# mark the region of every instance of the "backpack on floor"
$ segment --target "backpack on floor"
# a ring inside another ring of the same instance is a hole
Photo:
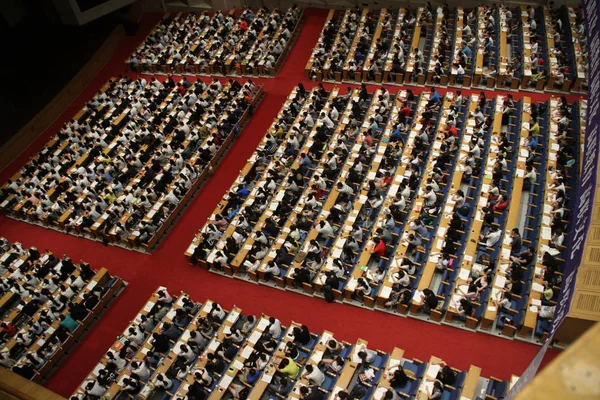
[[[332,289],[329,285],[323,287],[323,293],[325,300],[329,303],[333,303],[334,301],[334,297]]]

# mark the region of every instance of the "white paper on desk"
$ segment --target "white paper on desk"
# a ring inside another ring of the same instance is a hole
[[[427,370],[427,371],[426,375],[431,378],[434,379],[436,379],[437,375],[439,372],[441,368],[442,367],[438,364],[430,364]]]
[[[266,318],[262,318],[257,325],[257,327],[260,332],[264,331],[264,330],[269,324],[270,323],[268,319]]]
[[[261,378],[261,381],[268,383],[270,383],[272,381],[273,375],[269,375],[265,373],[264,372]]]
[[[189,340],[190,336],[190,331],[186,329],[180,338],[180,342],[181,341],[185,343]]]
[[[542,293],[544,289],[543,285],[540,284],[536,282],[533,282],[532,287],[533,292]]]
[[[531,312],[536,313],[538,312],[538,307],[534,306],[530,306],[529,309]]]
[[[548,216],[543,216],[542,220],[542,224],[545,225],[549,226],[551,223],[551,218]]]
[[[489,306],[487,307],[488,311],[492,312],[496,312],[497,310],[498,309],[494,306]]]
[[[373,399],[377,400],[381,400],[388,389],[385,387],[378,387],[374,394],[373,395]]]
[[[385,286],[381,289],[380,296],[381,298],[385,298],[385,299],[389,298],[390,294],[391,294],[392,288],[389,286]]]
[[[244,368],[244,364],[238,360],[236,358],[233,363],[232,365],[234,369],[240,370]]]
[[[227,374],[225,374],[222,378],[218,385],[220,387],[224,388],[224,389],[228,388],[232,381],[233,381],[233,377]]]
[[[501,255],[502,259],[506,260],[510,259],[510,249],[504,249],[503,247]]]
[[[464,268],[461,268],[459,274],[459,278],[466,281],[469,277],[470,275],[470,271]]]
[[[173,348],[173,350],[172,350],[174,354],[179,355],[181,352],[181,345],[183,344],[176,344]]]
[[[104,368],[104,364],[100,363],[98,363],[92,372],[93,375],[98,376],[99,372]]]
[[[316,351],[311,355],[310,359],[315,363],[316,363],[320,362],[323,356],[324,352],[322,351]]]
[[[346,287],[348,290],[353,291],[356,289],[357,283],[357,279],[353,277],[353,278],[350,279],[347,284]]]
[[[154,302],[150,301],[148,302],[147,302],[143,310],[146,312],[150,312],[153,307],[155,304]]]
[[[246,345],[240,354],[241,357],[245,359],[248,359],[252,353],[253,352],[253,348],[254,347]],[[239,369],[241,369],[240,367]]]
[[[439,227],[437,232],[436,236],[440,237],[444,237],[446,233],[446,228],[444,227]]]
[[[216,351],[219,345],[219,341],[215,339],[212,339],[208,347],[209,350]]]
[[[479,207],[486,207],[488,199],[484,197],[480,197],[478,203]]]
[[[173,319],[176,315],[176,311],[174,310],[169,311],[166,315],[167,320],[168,319],[173,320]]]
[[[436,242],[436,249],[441,251],[443,247],[443,245],[445,241],[442,239],[438,239]]]
[[[232,310],[226,320],[228,322],[232,324],[236,322],[240,314],[240,312],[236,310]]]
[[[254,331],[248,339],[248,342],[253,344],[253,345],[257,343],[261,336],[261,332],[257,331]]]
[[[504,288],[506,283],[506,277],[499,275],[497,275],[494,286],[498,287],[499,288]]]
[[[542,230],[542,239],[546,240],[550,240],[551,238],[551,228],[547,227],[543,227]]]

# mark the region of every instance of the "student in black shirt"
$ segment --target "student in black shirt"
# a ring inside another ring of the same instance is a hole
[[[85,308],[91,311],[99,302],[100,301],[99,296],[102,291],[102,288],[98,286],[95,286],[92,292],[86,294],[84,298],[85,298],[83,304]]]
[[[211,373],[217,373],[221,374],[225,368],[225,364],[223,360],[214,354],[210,352],[207,356],[208,361],[205,367],[208,372]]]
[[[399,388],[404,386],[408,382],[408,378],[401,365],[398,365],[398,367],[394,372],[392,377],[390,380],[390,385],[394,388]]]
[[[455,383],[456,379],[456,373],[447,365],[445,365],[438,373],[436,378],[441,381],[444,385],[452,385]]]
[[[302,325],[300,328],[296,327],[293,330],[294,342],[302,344],[302,345],[306,345],[310,342],[311,338],[310,332],[306,325]]]
[[[153,345],[153,351],[157,352],[158,353],[165,353],[169,350],[170,346],[169,340],[164,334],[154,333],[153,336],[154,340]]]
[[[80,303],[75,303],[70,306],[70,314],[72,318],[76,321],[82,321],[87,317],[89,313],[87,309]]]
[[[188,400],[203,400],[207,397],[200,383],[195,381],[193,384],[188,387],[188,391],[187,396]]]
[[[439,300],[433,291],[427,288],[423,290],[424,298],[424,311],[428,313],[430,310],[434,310],[437,308]]]

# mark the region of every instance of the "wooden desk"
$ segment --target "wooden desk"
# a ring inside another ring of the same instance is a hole
[[[416,13],[416,23],[415,27],[413,31],[413,36],[406,64],[404,83],[410,84],[413,73],[414,73],[416,60],[413,51],[419,47],[421,32],[421,26],[419,22],[424,9],[423,7],[419,7]]]
[[[232,185],[230,192],[237,192],[237,186],[243,183],[245,177],[253,170],[254,163],[258,157],[257,151],[263,151],[267,146],[266,133],[261,143],[240,172],[240,174],[236,180]],[[279,158],[273,157],[268,165],[260,176],[255,180],[259,183],[253,189],[242,205],[241,210],[244,207],[253,203],[259,186],[264,186],[267,172],[274,169],[278,169],[279,163]],[[297,88],[295,88],[280,111],[277,118],[273,123],[267,133],[274,133],[275,127],[285,110],[288,110],[291,103],[296,97]],[[194,238],[192,243],[187,249],[185,254],[188,259],[191,257],[195,249],[199,245],[201,238],[201,233],[206,229],[206,225]],[[208,221],[214,220],[216,214],[220,214],[227,206],[229,198],[229,194],[225,194]],[[302,119],[303,112],[308,111],[308,107],[311,103],[306,101],[297,116],[294,122],[291,126],[298,127]],[[285,137],[280,141],[280,145],[275,153],[280,154],[284,153],[287,140],[292,132],[292,129],[288,129]],[[307,98],[312,98],[315,88],[313,87],[307,94]],[[225,266],[228,273],[232,273],[231,267]],[[235,225],[237,220],[234,218],[229,226]],[[234,232],[232,230],[227,233],[230,235]],[[205,267],[208,267],[207,263],[203,263]]]
[[[511,250],[509,233],[513,228],[517,228],[520,217],[522,191],[526,165],[526,157],[522,156],[527,149],[526,140],[528,133],[526,127],[530,125],[531,105],[531,100],[528,96],[523,98],[521,125],[518,140],[518,154],[516,166],[513,177],[513,188],[505,226],[505,233],[503,236],[501,253],[499,258],[496,262],[494,282],[489,282],[492,287],[487,306],[483,314],[481,325],[481,329],[485,330],[489,330],[497,317],[497,303],[500,298],[502,289],[504,289],[506,276],[505,272],[510,264],[510,256]]]
[[[343,368],[329,397],[328,400],[334,400],[336,396],[339,391],[346,391],[348,387],[355,375],[362,361],[358,357],[358,353],[363,347],[367,347],[368,342],[359,338]]]
[[[445,362],[443,360],[435,356],[431,356],[426,370],[424,375],[418,388],[415,398],[417,400],[427,400],[432,391],[434,381],[436,380],[437,374],[441,368],[441,364]]]
[[[477,109],[478,99],[478,95],[472,94],[469,99],[469,106],[466,112],[464,125],[461,130],[462,139],[460,144],[459,151],[457,151],[455,165],[453,172],[448,177],[450,185],[440,220],[433,232],[430,239],[435,245],[435,253],[430,248],[430,253],[421,271],[421,276],[415,293],[411,302],[410,312],[416,315],[424,304],[423,290],[430,288],[437,266],[441,251],[444,245],[446,236],[454,210],[455,202],[452,198],[461,187],[463,176],[463,172],[459,165],[461,163],[469,157],[469,144],[474,133],[475,118],[469,114]],[[464,260],[463,265],[470,265],[472,262],[471,254],[475,254],[466,250],[464,255],[469,255],[470,260]],[[471,234],[475,231],[472,227]],[[432,313],[432,318],[436,315]],[[381,302],[385,302],[386,298]]]
[[[471,365],[466,376],[464,384],[462,390],[460,394],[462,400],[474,400],[477,396],[476,390],[480,376],[481,372],[481,368]]]
[[[374,35],[373,34],[371,45],[369,51],[365,60],[363,69],[362,73],[355,73],[354,81],[367,81],[368,72],[373,62],[374,57],[377,49],[377,41],[381,36],[383,25],[385,24],[385,20],[388,14],[389,14],[387,9],[383,7],[380,12]],[[381,82],[381,79],[378,81]]]
[[[552,204],[556,194],[555,190],[549,187],[553,180],[551,172],[557,168],[557,151],[560,147],[556,138],[558,131],[559,112],[558,105],[558,99],[554,96],[548,101],[549,117],[549,123],[547,155],[546,174],[544,190],[540,192],[544,200],[542,204],[543,208],[543,213],[538,233],[537,251],[533,253],[539,255],[534,258],[535,266],[535,272],[532,281],[532,286],[529,295],[529,300],[526,307],[524,320],[521,327],[513,327],[510,333],[514,333],[517,328],[519,337],[529,337],[534,330],[537,320],[542,298],[543,286],[543,280],[540,275],[543,269],[542,267],[541,256],[549,246],[551,239]]]
[[[305,67],[305,73],[306,77],[310,79],[311,69],[312,71],[312,65],[314,61],[315,56],[313,52],[310,57]],[[323,30],[333,18],[335,14],[336,10],[332,8],[329,12],[327,17],[324,23],[324,26]],[[317,44],[322,43],[323,43],[323,33],[322,31],[318,39]]]

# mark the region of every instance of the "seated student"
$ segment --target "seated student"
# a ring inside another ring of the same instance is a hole
[[[311,364],[307,364],[305,368],[305,372],[300,376],[304,379],[307,379],[312,386],[319,386],[323,383],[325,379],[325,375],[318,367]]]
[[[272,381],[267,388],[269,392],[277,396],[283,396],[287,395],[293,386],[293,382],[286,378],[279,375],[275,375]]]
[[[124,378],[122,383],[120,386],[122,390],[123,391],[131,395],[135,395],[136,394],[140,391],[141,387],[140,380],[139,382],[139,377],[133,373],[128,377]]]
[[[447,365],[444,365],[441,370],[440,370],[435,378],[445,385],[449,385],[451,386],[455,383],[456,379],[456,374],[452,369],[452,368]]]
[[[398,364],[397,366],[393,367],[387,371],[387,376],[385,376],[389,379],[390,385],[394,388],[400,388],[405,386],[408,381],[408,377],[403,369],[402,365]]]
[[[472,316],[474,309],[471,303],[468,299],[464,298],[461,298],[459,302],[458,311],[458,315],[459,319],[466,320],[466,318]]]
[[[303,400],[323,400],[325,396],[324,395],[317,387],[313,387],[309,389],[310,388],[306,386],[302,386],[300,389],[300,398]]]
[[[282,375],[290,379],[296,379],[300,372],[300,367],[289,357],[287,357],[282,359],[277,367],[277,371]]]

